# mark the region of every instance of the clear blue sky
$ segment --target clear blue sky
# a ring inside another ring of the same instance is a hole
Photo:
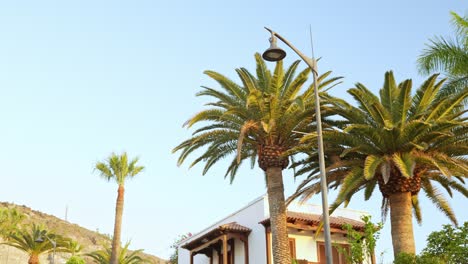
[[[287,38],[303,51],[310,54],[309,25],[313,27],[315,54],[321,57],[319,71],[333,70],[335,74],[345,76],[345,82],[334,90],[335,94],[342,94],[358,80],[375,91],[381,87],[385,70],[394,70],[398,81],[411,77],[418,86],[423,78],[416,71],[415,60],[429,38],[435,35],[450,35],[449,10],[464,14],[468,9],[465,1],[204,1],[45,1],[3,1],[0,5],[0,120],[1,124],[0,157],[2,163],[0,200],[22,204],[63,218],[68,204],[70,221],[104,233],[112,233],[117,185],[99,178],[93,171],[94,163],[105,158],[113,151],[126,151],[132,156],[139,155],[147,170],[127,184],[122,238],[132,240],[132,246],[166,258],[170,255],[169,246],[179,234],[198,231],[266,192],[261,169],[242,168],[233,185],[223,178],[225,168],[222,163],[202,178],[199,167],[189,170],[186,166],[176,167],[177,155],[171,154],[171,149],[191,134],[182,127],[183,122],[203,107],[204,100],[194,96],[201,85],[215,85],[201,73],[209,68],[234,78],[234,68],[242,66],[254,69],[253,54],[268,47],[268,34],[262,27],[268,26]],[[427,234],[449,221],[423,198],[424,224],[414,227],[418,251],[424,247]],[[381,195],[377,195],[372,203],[355,198],[350,208],[370,211],[378,221]],[[460,222],[468,220],[465,197],[455,196],[451,201]],[[386,259],[391,259],[390,230],[386,224],[377,251],[387,250]],[[285,176],[287,195],[292,192],[297,184],[288,171]],[[290,51],[286,63],[298,58]],[[319,196],[312,201],[319,203]]]

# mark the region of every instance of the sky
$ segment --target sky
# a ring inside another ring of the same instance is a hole
[[[0,201],[14,202],[64,219],[67,206],[69,221],[102,233],[112,234],[117,184],[101,179],[92,167],[113,152],[119,153],[126,151],[130,157],[139,156],[145,171],[126,183],[125,204],[122,233],[124,241],[131,240],[131,248],[142,248],[147,252],[167,259],[171,253],[170,245],[181,234],[189,232],[195,233],[245,205],[266,192],[263,173],[257,166],[253,171],[248,166],[241,168],[233,184],[223,177],[227,163],[216,164],[206,176],[201,176],[201,165],[190,169],[187,164],[177,167],[177,155],[170,152],[175,146],[190,136],[193,131],[182,127],[186,120],[203,109],[207,99],[194,96],[202,85],[216,87],[215,83],[202,73],[206,70],[214,70],[236,80],[235,68],[242,67],[255,70],[254,52],[264,52],[268,45],[269,33],[262,27],[269,26],[307,54],[311,51],[309,29],[311,25],[315,55],[320,58],[319,72],[333,70],[333,75],[345,77],[344,82],[331,92],[352,101],[345,91],[359,81],[376,93],[381,87],[385,71],[393,70],[398,81],[411,78],[417,87],[425,77],[418,74],[415,61],[430,38],[439,35],[451,35],[449,11],[466,14],[468,9],[465,1],[271,1],[145,1],[141,0],[125,1],[0,1],[0,147],[0,159],[2,163]],[[424,249],[426,236],[450,221],[426,199],[422,197],[423,225],[414,227],[417,251]],[[365,202],[359,197],[351,201],[350,208],[370,211],[375,221],[379,221],[381,196],[377,191],[372,201]],[[378,244],[377,253],[384,252],[385,259],[392,259],[390,228],[387,221]],[[457,194],[450,201],[460,222],[468,221],[465,198]],[[286,171],[284,176],[286,195],[290,195],[301,180]],[[283,45],[288,53],[286,66],[299,58]],[[321,203],[319,195],[310,202]],[[331,192],[330,199],[337,193]]]

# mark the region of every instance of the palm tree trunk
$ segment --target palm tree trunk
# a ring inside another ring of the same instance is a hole
[[[394,193],[389,195],[390,205],[391,229],[393,248],[395,258],[399,253],[404,253],[415,254],[415,244],[413,231],[412,218],[412,211],[411,192],[404,192],[400,193]]]
[[[31,254],[33,255],[30,255],[30,257],[28,261],[28,264],[39,264],[39,256],[35,254]]]
[[[289,247],[289,242],[287,228],[287,221],[282,174],[282,169],[279,167],[270,167],[266,169],[267,181],[267,189],[269,205],[270,219],[272,235],[273,264],[291,264],[291,259]]]
[[[118,260],[120,252],[121,229],[124,201],[124,186],[119,184],[117,200],[116,203],[115,216],[114,231],[112,243],[112,250],[111,255],[110,264],[118,264]]]

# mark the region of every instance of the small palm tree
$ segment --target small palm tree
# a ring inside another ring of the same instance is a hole
[[[383,197],[382,206],[383,218],[390,209],[391,229],[395,257],[399,252],[415,254],[412,220],[412,211],[419,224],[422,218],[418,197],[419,191],[423,190],[428,198],[455,224],[457,223],[454,213],[447,201],[433,183],[438,183],[451,195],[455,190],[468,198],[468,191],[464,184],[464,180],[468,175],[468,125],[463,103],[468,96],[468,88],[447,95],[447,87],[442,87],[445,80],[437,81],[437,75],[430,76],[412,97],[411,91],[412,83],[409,79],[397,85],[391,72],[386,72],[384,85],[380,92],[380,98],[372,93],[363,85],[359,83],[348,91],[358,102],[358,106],[354,107],[343,100],[334,98],[330,99],[336,113],[345,119],[335,128],[329,128],[324,131],[327,171],[327,180],[330,188],[341,188],[337,198],[331,206],[331,212],[342,204],[346,206],[354,195],[363,190],[366,201],[371,198],[377,185]],[[304,200],[321,191],[316,158],[318,153],[314,152],[307,158],[296,162],[293,166],[302,167],[297,174],[305,174],[309,177],[300,185],[297,191],[290,199],[294,199],[301,196]],[[301,149],[314,149],[316,134],[303,139],[313,145]]]
[[[141,264],[150,263],[149,261],[138,255],[144,250],[137,250],[130,252],[128,249],[130,242],[127,242],[120,252],[118,258],[118,264]],[[102,250],[94,251],[85,255],[91,257],[96,264],[109,264],[111,256],[112,248],[106,247]]]
[[[121,230],[124,200],[124,186],[126,178],[133,178],[145,168],[142,166],[138,166],[137,163],[139,159],[135,158],[129,162],[125,151],[121,156],[113,153],[109,156],[105,162],[99,162],[95,165],[95,169],[99,171],[100,176],[108,180],[115,180],[118,185],[118,192],[116,204],[115,214],[114,233],[112,241],[112,252],[110,260],[110,264],[117,264],[117,256],[119,256],[120,246]]]
[[[68,239],[64,241],[63,246],[66,251],[66,252],[71,254],[71,256],[76,256],[80,255],[84,247],[81,245],[76,241],[71,239]]]
[[[196,95],[209,97],[212,101],[208,104],[210,108],[200,112],[186,122],[184,126],[191,127],[197,124],[203,125],[195,131],[192,137],[175,147],[173,152],[182,151],[177,163],[181,165],[195,150],[204,149],[198,157],[191,163],[190,168],[200,162],[205,162],[203,173],[204,175],[214,164],[223,159],[231,156],[231,162],[227,169],[225,176],[233,181],[240,165],[246,160],[254,167],[257,160],[260,168],[265,172],[270,214],[272,235],[273,259],[276,264],[290,264],[291,260],[286,223],[286,211],[282,172],[288,165],[291,157],[287,154],[288,150],[298,145],[302,135],[295,130],[305,132],[314,130],[314,99],[313,86],[305,86],[310,69],[306,69],[296,76],[296,70],[300,61],[295,62],[288,68],[284,70],[282,60],[277,63],[273,74],[267,67],[261,56],[258,52],[255,56],[256,62],[256,77],[245,68],[236,69],[242,84],[237,84],[221,74],[211,71],[204,72],[220,84],[220,89],[205,87]],[[320,84],[319,89],[335,85],[339,77],[326,79],[330,71],[318,78]]]
[[[65,252],[63,245],[64,238],[55,234],[49,232],[43,227],[39,225],[33,224],[30,229],[22,229],[15,233],[11,233],[7,241],[2,244],[5,244],[11,246],[26,252],[29,256],[28,264],[39,264],[39,257],[40,255],[52,252],[54,250],[57,252]]]
[[[455,89],[462,89],[468,85],[468,16],[462,17],[454,12],[451,12],[452,20],[452,24],[455,30],[456,34],[454,38],[437,37],[431,40],[418,59],[418,63],[420,71],[425,74],[429,74],[437,71],[441,71],[448,77],[448,81],[446,85]]]

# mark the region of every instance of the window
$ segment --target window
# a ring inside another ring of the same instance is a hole
[[[332,246],[332,250],[333,264],[347,264],[346,258],[344,254],[340,253],[336,247],[336,246]],[[325,264],[326,262],[325,248],[325,244],[322,242],[317,242],[317,246],[318,262],[321,264]],[[345,249],[348,253],[349,251],[349,245],[343,244],[336,245]]]
[[[296,259],[296,243],[295,238],[289,238],[289,244],[290,254],[292,259]]]

